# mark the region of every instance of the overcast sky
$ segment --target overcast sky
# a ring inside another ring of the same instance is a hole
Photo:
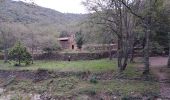
[[[64,13],[87,13],[87,12],[86,8],[80,3],[84,0],[32,0],[38,5],[44,7],[53,9]],[[21,1],[25,1],[25,0],[21,0]],[[28,0],[26,0],[26,1],[30,1]]]

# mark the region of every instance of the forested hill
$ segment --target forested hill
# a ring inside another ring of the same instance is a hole
[[[32,24],[34,23],[42,25],[49,24],[53,24],[59,26],[72,25],[76,23],[78,23],[85,19],[86,15],[80,14],[76,14],[62,13],[51,9],[45,8],[42,7],[29,4],[20,1],[18,2],[9,0],[5,0],[5,2],[0,3],[0,22],[15,22],[25,24]]]
[[[62,13],[51,9],[45,8],[35,5],[28,4],[20,1],[19,2],[15,1],[7,0],[0,0],[0,33],[4,34],[0,34],[0,50],[3,46],[3,39],[3,35],[6,37],[7,41],[11,41],[8,44],[9,48],[13,46],[17,40],[20,40],[25,46],[30,47],[33,42],[35,46],[39,48],[45,48],[45,46],[53,46],[57,44],[59,44],[58,43],[57,39],[62,32],[65,31],[69,33],[80,31],[80,27],[82,30],[83,25],[82,23],[86,20],[88,15],[86,14],[76,14]]]

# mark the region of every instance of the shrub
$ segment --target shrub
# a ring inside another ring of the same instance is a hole
[[[98,82],[96,78],[96,77],[93,76],[90,80],[91,83],[97,84]]]
[[[59,37],[61,38],[65,37],[69,37],[69,35],[67,31],[63,31],[61,32]]]
[[[32,56],[31,55],[23,45],[19,42],[18,42],[10,49],[9,53],[9,57],[11,61],[12,60],[17,62],[19,62],[14,65],[20,66],[22,64],[20,63],[25,63],[25,65],[31,64],[30,63],[32,60]]]
[[[43,51],[48,54],[50,54],[55,51],[60,51],[61,49],[60,45],[58,44],[54,44],[56,43],[52,44],[51,46],[47,46],[43,48]]]

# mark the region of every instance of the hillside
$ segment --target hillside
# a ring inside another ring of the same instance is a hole
[[[8,45],[9,47],[13,46],[16,41],[18,40],[22,41],[22,43],[28,47],[32,46],[33,43],[36,48],[52,47],[58,44],[57,38],[62,31],[66,31],[69,33],[76,32],[80,30],[81,29],[79,28],[84,26],[80,24],[85,21],[88,15],[81,14],[77,14],[63,13],[50,9],[41,7],[40,6],[28,4],[20,1],[19,2],[15,1],[7,0],[2,1],[4,2],[0,2],[0,33],[4,33],[6,38],[9,42]],[[4,35],[0,34],[0,48],[2,48],[3,40],[2,42]]]
[[[81,21],[85,19],[86,15],[80,14],[75,14],[63,13],[50,9],[45,8],[38,6],[27,4],[23,2],[19,1],[19,2],[8,0],[6,0],[6,1],[0,4],[0,22],[7,22],[16,23],[27,24],[31,24],[35,23],[41,25],[56,25],[56,27],[60,27],[58,28],[59,30],[61,26],[62,27],[68,26],[70,25],[74,25],[81,22]]]

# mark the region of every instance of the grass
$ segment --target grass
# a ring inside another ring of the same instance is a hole
[[[77,61],[70,61],[72,62],[64,61],[35,61],[33,65],[17,67],[13,66],[13,64],[8,64],[10,63],[4,64],[2,60],[0,62],[0,70],[31,70],[35,71],[39,69],[43,69],[55,71],[64,72],[85,72],[89,71],[94,73],[103,72],[113,71],[115,75],[116,74],[117,74],[118,69],[116,60],[115,59],[111,60],[107,59],[102,59],[98,60],[87,60],[81,61],[83,60]],[[137,68],[137,64],[128,64],[128,66],[126,70],[124,71],[122,75],[128,77],[134,78],[135,77],[140,77],[142,73],[143,72],[139,72]]]
[[[14,67],[13,64],[4,64],[3,61],[0,61],[0,69],[3,70],[29,70],[46,69],[50,70],[65,71],[100,71],[115,70],[116,68],[116,61],[111,61],[107,59],[103,59],[101,60],[95,60],[79,61],[70,61],[72,62],[64,61],[35,61],[33,65],[26,66],[20,67]]]
[[[107,59],[101,59],[99,60],[87,60],[81,61],[83,60],[77,61],[70,61],[72,62],[64,61],[35,61],[33,65],[17,67],[13,66],[13,64],[4,64],[3,61],[0,61],[0,70],[34,70],[43,69],[55,71],[66,72],[86,72],[88,71],[96,73],[101,72],[113,71],[116,75],[116,73],[118,70],[117,63],[115,59],[111,60]],[[134,68],[138,65],[136,64],[128,64],[128,66],[126,70],[124,71],[124,75],[127,77],[139,77],[142,73],[137,70],[137,68]]]
[[[155,94],[159,94],[159,84],[155,82],[131,80],[119,80],[115,79],[107,80],[101,80],[93,79],[94,82],[91,81],[90,78],[86,80],[81,79],[81,78],[74,75],[70,75],[72,76],[54,78],[40,81],[41,82],[34,83],[33,80],[21,79],[16,79],[9,84],[9,85],[5,87],[6,91],[15,91],[19,93],[19,94],[21,93],[19,92],[40,94],[47,93],[54,97],[71,97],[75,95],[76,96],[75,100],[81,99],[82,98],[86,98],[86,96],[88,96],[99,95],[99,96],[96,97],[100,97],[100,93],[104,95],[109,95],[107,94],[115,95],[121,97],[131,96],[135,95],[139,96]],[[98,60],[76,61],[70,61],[72,62],[64,61],[37,61],[32,65],[19,67],[15,67],[11,64],[4,64],[3,61],[0,61],[0,70],[32,70],[43,69],[67,72],[74,71],[72,72],[90,71],[93,73],[113,71],[113,75],[115,71],[115,74],[117,69],[116,60],[101,59],[102,60]],[[131,78],[134,77],[140,77],[140,76],[142,72],[138,71],[136,66],[138,65],[136,64],[129,64],[126,70],[123,74],[124,75]]]

